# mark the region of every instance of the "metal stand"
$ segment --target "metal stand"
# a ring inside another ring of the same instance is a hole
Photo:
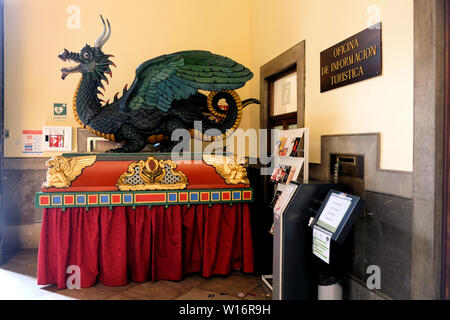
[[[273,287],[269,282],[268,280],[274,279],[272,275],[262,275],[261,278],[264,284],[272,291],[273,291]]]

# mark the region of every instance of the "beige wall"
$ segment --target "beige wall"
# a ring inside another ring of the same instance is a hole
[[[251,46],[251,67],[258,80],[250,82],[250,92],[253,97],[259,95],[259,67],[301,41],[306,39],[306,125],[310,127],[311,137],[310,149],[312,162],[320,162],[320,136],[326,134],[381,132],[381,168],[412,171],[413,139],[413,0],[328,0],[324,1],[310,0],[252,0]],[[383,75],[378,77],[320,94],[320,52],[341,41],[361,31],[377,21],[372,19],[374,11],[367,12],[371,5],[378,6],[382,21]],[[248,127],[259,127],[259,117],[254,116],[249,119]],[[254,106],[250,106],[248,112],[256,114],[260,111]]]
[[[207,50],[230,57],[248,66],[250,61],[250,2],[238,0],[169,0],[130,0],[126,1],[120,0],[5,0],[5,128],[10,130],[10,138],[5,140],[5,156],[10,157],[22,156],[22,129],[41,129],[43,125],[63,125],[77,127],[71,111],[73,93],[80,77],[79,75],[70,75],[62,82],[60,70],[64,64],[56,57],[65,48],[72,51],[78,51],[87,43],[92,45],[102,30],[99,14],[101,13],[110,20],[112,27],[112,35],[109,41],[104,47],[104,52],[115,55],[113,59],[118,68],[113,70],[113,77],[104,97],[112,98],[117,90],[121,92],[125,84],[133,81],[136,67],[144,61],[159,55],[182,50],[197,49]],[[66,13],[67,8],[76,3],[81,9],[81,29],[69,30],[66,26],[66,22],[70,14]],[[54,102],[68,103],[68,121],[53,121],[52,107]],[[247,98],[249,89],[245,87],[238,92],[243,99]]]
[[[326,134],[382,132],[381,168],[412,171],[413,135],[413,0],[328,0],[324,1],[308,0],[184,0],[159,1],[131,0],[125,2],[117,0],[76,1],[66,0],[6,0],[5,11],[5,128],[10,130],[11,137],[5,141],[5,156],[21,156],[22,129],[39,129],[44,125],[68,125],[77,128],[69,108],[68,121],[52,121],[52,106],[54,102],[66,102],[70,107],[74,89],[79,79],[79,75],[72,75],[62,82],[59,70],[64,64],[55,57],[65,48],[75,51],[81,49],[86,42],[92,45],[101,30],[98,13],[108,17],[112,24],[112,36],[103,51],[117,56],[113,59],[117,65],[104,96],[113,98],[114,93],[133,81],[135,68],[143,61],[161,54],[188,49],[205,49],[228,56],[250,67],[255,74],[248,86],[239,91],[242,98],[259,97],[259,67],[302,40],[306,39],[306,124],[311,130],[311,162],[320,162],[320,136]],[[321,51],[362,30],[375,21],[367,10],[372,5],[378,6],[383,26],[383,75],[379,77],[320,94],[319,56]],[[70,30],[66,27],[67,7],[75,3],[81,7],[81,30]],[[259,107],[254,105],[245,109],[241,128],[259,128]]]

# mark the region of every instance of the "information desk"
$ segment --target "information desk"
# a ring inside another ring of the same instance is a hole
[[[236,268],[249,273],[254,271],[253,251],[249,205],[253,198],[252,191],[245,176],[234,175],[235,183],[230,183],[230,177],[208,163],[175,165],[169,180],[159,179],[164,188],[158,187],[154,190],[142,190],[143,179],[152,175],[148,173],[140,179],[124,179],[124,172],[111,169],[106,179],[117,181],[115,186],[101,186],[102,177],[93,180],[95,165],[105,173],[105,166],[116,163],[105,156],[91,164],[77,177],[65,187],[48,185],[61,182],[57,175],[48,176],[41,192],[36,194],[36,206],[44,210],[38,260],[38,285],[55,284],[61,289],[66,288],[68,277],[72,275],[74,269],[79,267],[81,288],[94,286],[99,281],[108,286],[125,286],[129,280],[138,282],[163,280],[180,280],[186,274],[199,272],[204,278],[215,274],[226,275]],[[127,164],[115,164],[116,167],[129,169],[127,174],[139,172],[139,168],[133,167],[135,159],[122,158]],[[203,181],[198,175],[193,176],[191,172],[201,173],[206,180],[200,189],[198,183],[190,183]],[[172,184],[184,183],[183,189],[170,189]],[[148,159],[142,170],[153,170]],[[59,166],[49,161],[49,171]],[[150,186],[158,185],[155,179]],[[166,173],[172,170],[166,166]],[[180,173],[180,166],[186,174]],[[185,177],[177,180],[176,176]],[[85,187],[86,181],[91,185]]]

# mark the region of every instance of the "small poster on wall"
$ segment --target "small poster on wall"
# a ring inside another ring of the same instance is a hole
[[[42,152],[42,130],[23,130],[23,148],[22,153],[25,155],[32,155],[41,154]]]

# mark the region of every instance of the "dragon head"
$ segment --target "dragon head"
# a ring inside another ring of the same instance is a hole
[[[101,50],[103,46],[107,41],[111,34],[111,28],[108,19],[107,20],[108,29],[106,26],[105,21],[102,16],[100,16],[103,24],[103,32],[95,42],[94,46],[92,47],[87,44],[85,46],[79,53],[71,52],[66,49],[57,57],[65,62],[69,61],[77,63],[77,65],[73,67],[61,69],[63,81],[66,77],[66,76],[72,73],[79,73],[91,75],[95,79],[99,81],[103,79],[107,81],[105,74],[106,73],[112,76],[110,65],[116,66],[109,58],[114,56],[105,54]]]

